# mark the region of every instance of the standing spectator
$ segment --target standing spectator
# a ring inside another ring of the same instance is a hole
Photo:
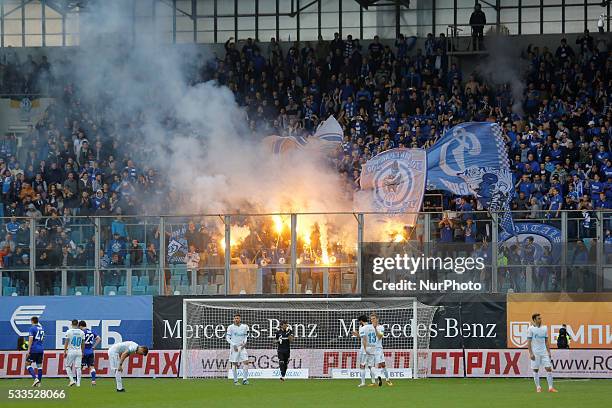
[[[560,61],[561,64],[565,63],[565,62],[573,60],[574,56],[574,52],[571,47],[567,44],[567,39],[563,38],[560,45],[557,49],[555,53],[556,58]]]
[[[474,51],[479,51],[484,49],[483,37],[484,27],[486,24],[486,16],[481,9],[481,5],[477,3],[470,17],[469,23],[471,27],[472,33],[472,45]]]
[[[143,250],[140,245],[137,239],[133,239],[130,246],[129,251],[129,258],[130,266],[138,268],[142,265],[143,261]]]
[[[193,244],[189,246],[189,250],[186,255],[184,260],[186,264],[190,285],[194,283],[192,277],[197,276],[200,260],[200,255],[196,248]]]
[[[599,34],[600,33],[604,33],[605,32],[604,29],[605,21],[607,16],[603,13],[601,13],[598,19],[597,25]]]

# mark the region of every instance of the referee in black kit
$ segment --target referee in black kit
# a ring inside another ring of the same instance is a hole
[[[280,322],[280,329],[276,333],[275,340],[278,346],[278,352],[279,364],[281,375],[280,381],[285,381],[285,377],[288,366],[290,355],[290,344],[294,338],[292,330],[288,325],[287,321],[284,320]]]

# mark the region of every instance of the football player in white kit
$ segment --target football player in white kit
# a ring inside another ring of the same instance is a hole
[[[248,336],[249,327],[245,324],[241,324],[241,318],[240,314],[235,314],[233,320],[233,324],[227,328],[226,339],[230,345],[229,362],[232,369],[234,385],[238,385],[238,367],[242,365],[243,371],[243,385],[248,385],[248,354],[245,348]]]
[[[126,342],[115,343],[109,348],[108,353],[111,371],[114,371],[115,375],[117,392],[126,392],[123,387],[121,374],[123,371],[123,362],[132,354],[139,354],[145,356],[148,354],[148,348],[145,346],[140,346],[136,343],[132,341],[124,341]]]
[[[389,386],[393,385],[389,378],[388,372],[386,368],[386,365],[383,347],[382,343],[384,335],[384,326],[379,323],[377,315],[373,312],[370,316],[370,322],[374,329],[376,334],[375,353],[375,363],[377,368],[381,370],[384,375],[386,384]]]
[[[527,343],[531,366],[533,373],[536,390],[539,394],[542,390],[540,385],[539,368],[545,367],[549,392],[558,392],[553,386],[552,368],[549,345],[548,341],[547,326],[542,325],[542,320],[539,312],[532,315],[533,324],[528,328]]]
[[[365,387],[366,368],[367,366],[370,370],[372,381],[371,387],[377,385],[374,381],[375,377],[378,381],[378,386],[382,386],[382,379],[379,374],[377,369],[375,360],[376,356],[376,350],[375,346],[377,337],[376,335],[376,331],[372,325],[368,323],[368,319],[366,315],[361,315],[358,320],[360,325],[358,334],[360,339],[359,363],[361,372],[359,387]]]
[[[64,366],[70,381],[68,386],[75,386],[80,387],[82,371],[81,370],[82,357],[84,346],[84,334],[82,330],[78,328],[78,320],[72,320],[70,329],[66,333],[64,339]],[[76,381],[75,383],[74,376],[76,371]]]

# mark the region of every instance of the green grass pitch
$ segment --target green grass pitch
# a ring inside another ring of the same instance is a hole
[[[81,388],[68,388],[65,379],[43,379],[45,389],[67,389],[67,401],[7,401],[8,389],[29,389],[31,380],[0,380],[0,407],[38,407],[123,408],[156,407],[199,408],[232,407],[299,408],[352,407],[469,408],[506,407],[510,408],[575,407],[582,408],[611,406],[612,396],[612,380],[557,380],[555,384],[559,394],[535,393],[532,379],[429,379],[396,381],[393,386],[358,388],[355,380],[289,380],[284,383],[276,380],[253,380],[249,386],[234,386],[230,380],[135,379],[124,379],[125,393],[116,393],[113,378],[99,378],[97,387],[91,387],[89,379],[84,379]],[[545,390],[545,379],[541,379]]]

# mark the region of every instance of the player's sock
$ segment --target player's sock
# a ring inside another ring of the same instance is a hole
[[[388,381],[389,381],[389,377],[388,372],[386,367],[383,367],[382,369],[384,376],[385,380]]]
[[[370,367],[370,370],[371,382],[374,383],[376,382],[376,376],[375,369],[374,367]]]
[[[360,372],[361,384],[365,384],[366,372],[365,367],[363,367]]]
[[[29,366],[27,370],[28,370],[28,371],[34,380],[35,378],[36,380],[36,375],[33,367],[31,366]]]
[[[40,368],[37,368],[37,377],[39,381],[42,380],[43,375],[43,371],[42,367],[38,367]]]
[[[96,379],[96,373],[95,369],[92,368],[90,371],[92,381],[95,381]]]
[[[119,390],[123,389],[121,374],[118,370],[116,370],[115,375],[117,389]]]
[[[243,380],[246,381],[248,380],[248,367],[246,366],[244,366],[243,371]]]
[[[236,368],[235,364],[232,368],[233,378],[234,382],[237,382],[238,380],[237,366]]]
[[[74,375],[72,367],[67,367],[65,368],[69,379],[72,384],[74,381]]]
[[[540,381],[539,372],[534,371],[533,376],[536,387],[540,388]]]
[[[546,372],[546,376],[548,387],[549,389],[553,388],[553,379],[552,372]]]
[[[76,379],[77,385],[80,385],[82,376],[82,371],[80,366],[76,366],[78,367],[75,367],[76,375]]]

